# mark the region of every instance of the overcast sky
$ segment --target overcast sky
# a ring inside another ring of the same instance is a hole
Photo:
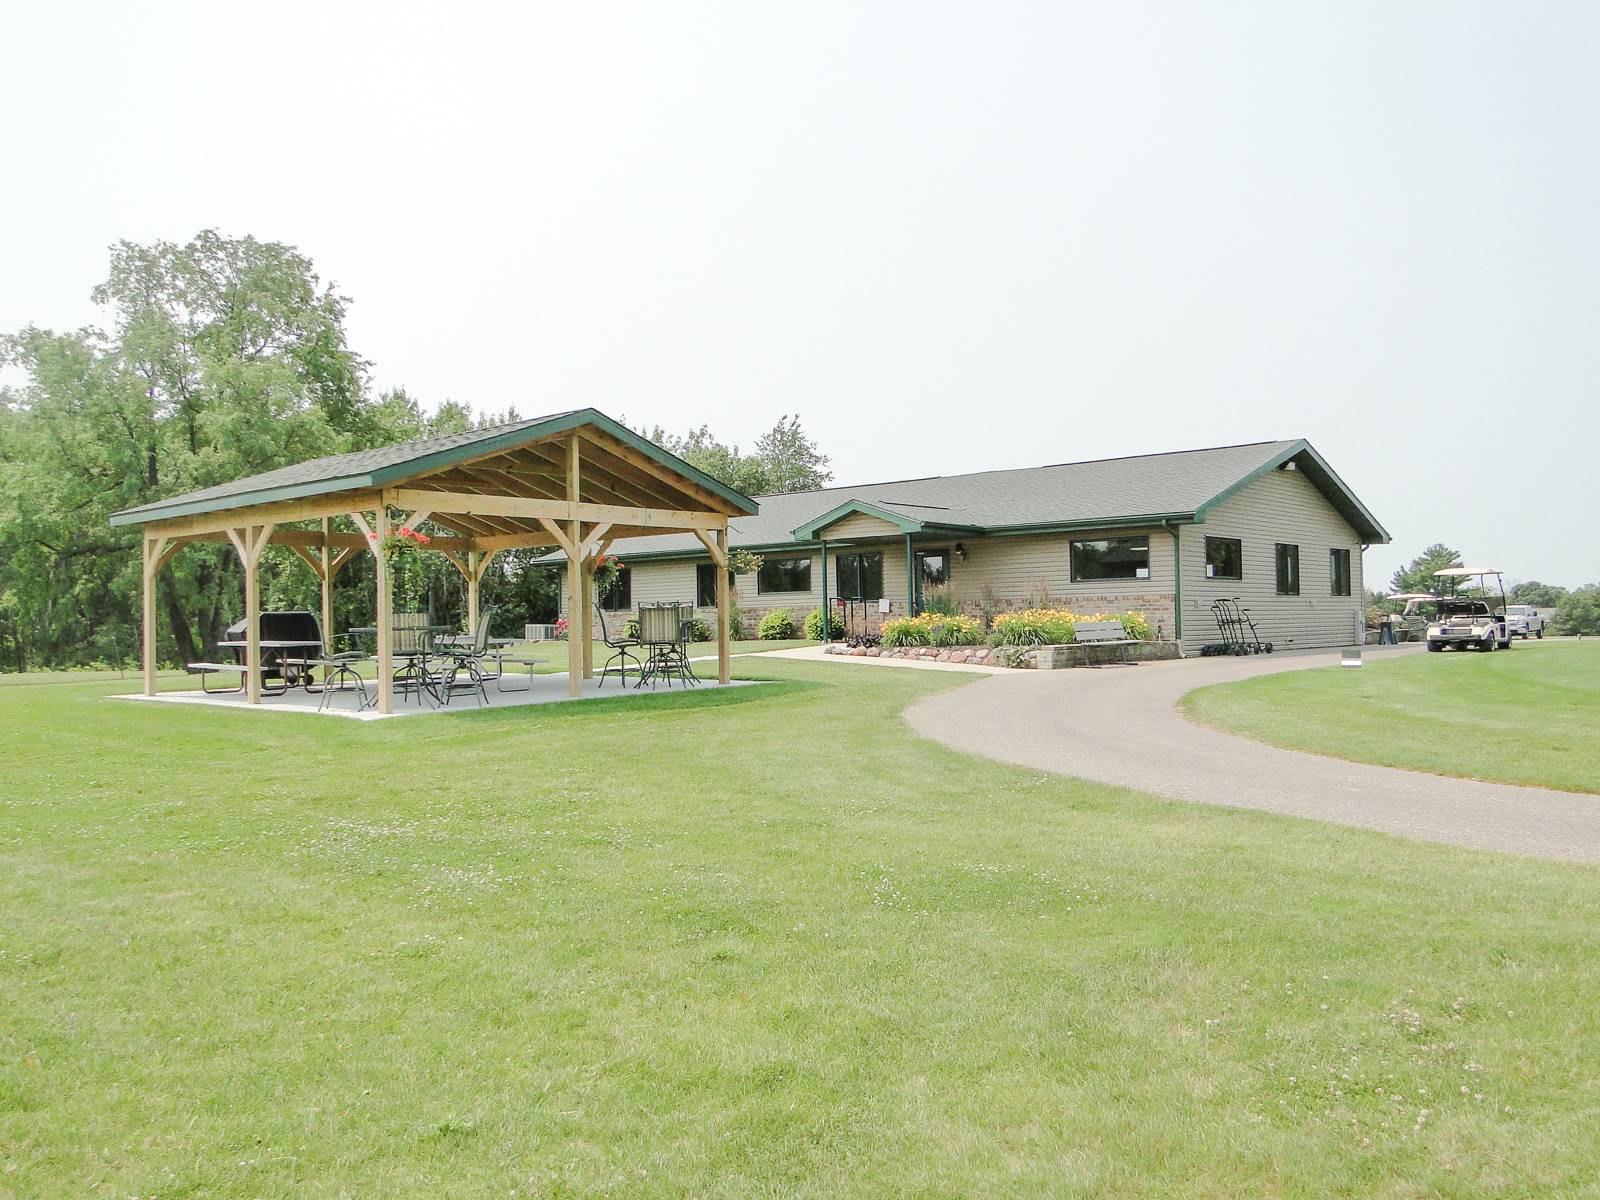
[[[115,240],[185,239],[203,227],[295,244],[351,299],[350,335],[381,385],[527,415],[588,404],[636,424],[699,425],[747,444],[784,412],[798,412],[847,483],[1299,436],[1314,442],[1396,538],[1367,556],[1371,583],[1436,539],[1523,577],[1571,585],[1600,580],[1596,510],[1600,359],[1600,4],[1246,4],[506,5],[25,5],[8,11],[0,64],[7,137],[0,155],[0,329],[103,321],[88,299]]]

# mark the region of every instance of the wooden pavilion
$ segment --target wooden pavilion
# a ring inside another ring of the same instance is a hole
[[[332,638],[332,588],[340,568],[364,551],[376,559],[378,712],[393,713],[393,616],[391,572],[379,547],[393,530],[430,521],[451,535],[434,537],[427,548],[444,554],[465,579],[469,629],[477,627],[479,585],[495,555],[505,549],[554,546],[566,556],[569,613],[569,693],[578,696],[583,679],[593,676],[594,564],[617,540],[672,531],[693,533],[716,563],[727,566],[728,519],[757,512],[756,503],[593,409],[582,409],[463,433],[313,460],[117,513],[111,525],[143,527],[143,685],[146,696],[156,692],[156,573],[179,549],[193,541],[231,542],[240,556],[245,575],[246,697],[259,704],[261,691],[259,562],[268,544],[288,545],[320,580],[323,637]],[[717,572],[717,636],[720,683],[730,682],[729,581],[725,570]],[[348,517],[361,532],[335,532],[330,525],[334,517]]]

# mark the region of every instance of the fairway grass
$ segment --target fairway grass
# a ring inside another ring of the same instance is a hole
[[[899,715],[908,702],[965,681],[947,674],[743,658],[737,669],[776,685],[365,723],[111,701],[119,681],[4,688],[0,702],[0,1197],[1122,1196],[1593,1196],[1600,1178],[1600,871],[1442,847],[1256,813],[1174,803],[968,758],[915,738]]]
[[[1600,793],[1600,641],[1518,642],[1509,653],[1447,652],[1368,661],[1359,671],[1337,667],[1281,673],[1200,689],[1183,698],[1182,707],[1189,717],[1230,732],[1285,747],[1363,762],[1485,780]]]

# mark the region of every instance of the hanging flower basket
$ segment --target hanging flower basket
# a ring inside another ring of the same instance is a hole
[[[601,555],[596,560],[594,570],[595,589],[597,597],[605,597],[615,588],[620,580],[623,564],[616,555]]]

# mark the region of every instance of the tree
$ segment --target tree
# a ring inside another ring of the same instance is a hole
[[[1418,592],[1433,592],[1438,586],[1438,581],[1434,576],[1435,570],[1461,563],[1460,553],[1440,543],[1434,543],[1428,547],[1407,566],[1395,572],[1390,591],[1395,593]]]
[[[1534,580],[1516,583],[1509,591],[1509,598],[1512,602],[1539,607],[1556,607],[1562,598],[1568,594],[1567,589],[1556,585],[1547,585]]]
[[[1582,586],[1560,597],[1552,625],[1552,632],[1564,635],[1600,635],[1600,583]]]
[[[774,427],[758,439],[754,453],[744,455],[737,445],[720,442],[704,424],[679,437],[657,426],[644,433],[647,438],[702,471],[750,496],[823,487],[832,477],[827,468],[830,461],[802,431],[798,416],[782,415]]]
[[[14,655],[55,663],[121,659],[135,649],[139,588],[139,532],[108,527],[111,512],[300,460],[419,435],[426,423],[404,393],[368,401],[364,364],[345,343],[345,299],[319,280],[309,260],[290,247],[206,231],[184,245],[120,243],[112,249],[108,277],[91,295],[111,316],[111,332],[90,328],[61,333],[30,327],[0,340],[0,361],[23,372],[25,381],[0,396],[0,597],[5,597],[0,633],[25,647]],[[160,578],[166,634],[177,657],[193,661],[239,608],[240,567],[226,546],[196,543],[171,561]],[[290,584],[269,572],[267,590]]]

